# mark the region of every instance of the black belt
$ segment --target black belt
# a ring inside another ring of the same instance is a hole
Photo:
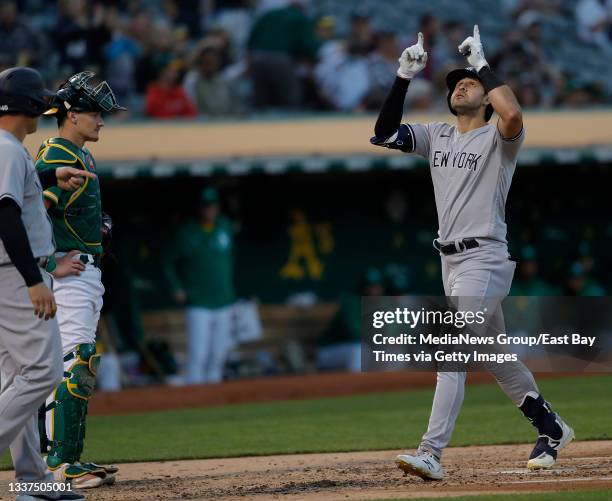
[[[473,238],[466,238],[449,244],[441,245],[438,240],[434,240],[434,247],[440,252],[445,255],[451,255],[462,252],[466,250],[479,247],[479,244],[477,240]]]

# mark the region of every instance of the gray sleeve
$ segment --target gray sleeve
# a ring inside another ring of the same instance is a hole
[[[502,152],[503,157],[513,164],[516,160],[519,152],[523,144],[525,137],[525,130],[523,126],[521,130],[514,138],[507,139],[503,138],[500,132],[498,127],[496,125],[496,138],[500,148]]]
[[[380,138],[376,136],[372,137],[370,141],[372,145],[385,147],[391,149],[396,149],[408,153],[415,153],[428,159],[430,147],[430,124],[401,124],[395,133],[387,138]]]
[[[9,151],[5,157],[0,160],[0,199],[8,197],[14,200],[21,210],[23,205],[25,182],[27,172],[26,168],[26,164],[22,156]]]
[[[428,159],[431,145],[431,124],[423,124],[418,123],[414,124],[407,124],[407,125],[411,131],[414,143],[414,147],[412,152],[427,159]]]

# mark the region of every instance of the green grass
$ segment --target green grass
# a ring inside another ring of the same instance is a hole
[[[94,459],[98,462],[119,462],[316,452],[325,452],[407,448],[416,446],[427,424],[433,391],[425,390],[258,404],[236,405],[122,416],[89,417],[84,459]],[[479,385],[467,388],[465,401],[451,445],[469,445],[532,442],[535,431],[496,385]],[[540,385],[543,394],[575,429],[577,440],[610,438],[612,434],[610,419],[612,412],[612,375],[543,381]],[[0,463],[4,469],[10,465],[6,455]]]
[[[600,490],[592,490],[586,491],[574,490],[564,492],[554,491],[543,493],[521,493],[509,494],[469,496],[451,497],[444,499],[450,499],[453,501],[485,501],[489,500],[494,501],[609,501],[612,497],[610,491]],[[432,498],[411,498],[402,500],[393,500],[396,501],[431,501]],[[374,501],[388,501],[380,499]]]

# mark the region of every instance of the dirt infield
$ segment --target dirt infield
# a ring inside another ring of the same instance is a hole
[[[329,501],[426,497],[439,498],[461,494],[480,494],[508,492],[612,488],[612,441],[573,442],[563,452],[555,470],[544,472],[530,472],[525,469],[525,462],[532,445],[513,445],[449,448],[445,453],[446,480],[439,482],[425,482],[415,477],[406,477],[395,467],[394,458],[400,451],[387,451],[248,457],[238,458],[122,464],[115,486],[86,491],[87,499],[93,501],[189,500],[242,501],[246,500],[263,501],[273,500],[294,501],[314,500]],[[12,472],[0,472],[0,492],[7,492],[6,487],[12,476]]]

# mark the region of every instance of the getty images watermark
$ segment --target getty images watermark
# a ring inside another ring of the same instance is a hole
[[[567,372],[571,371],[612,372],[612,302],[609,298],[539,297],[479,298],[475,297],[363,297],[362,302],[362,371],[398,370],[427,371],[469,371],[488,370],[492,364],[509,364],[521,361],[535,371]]]

